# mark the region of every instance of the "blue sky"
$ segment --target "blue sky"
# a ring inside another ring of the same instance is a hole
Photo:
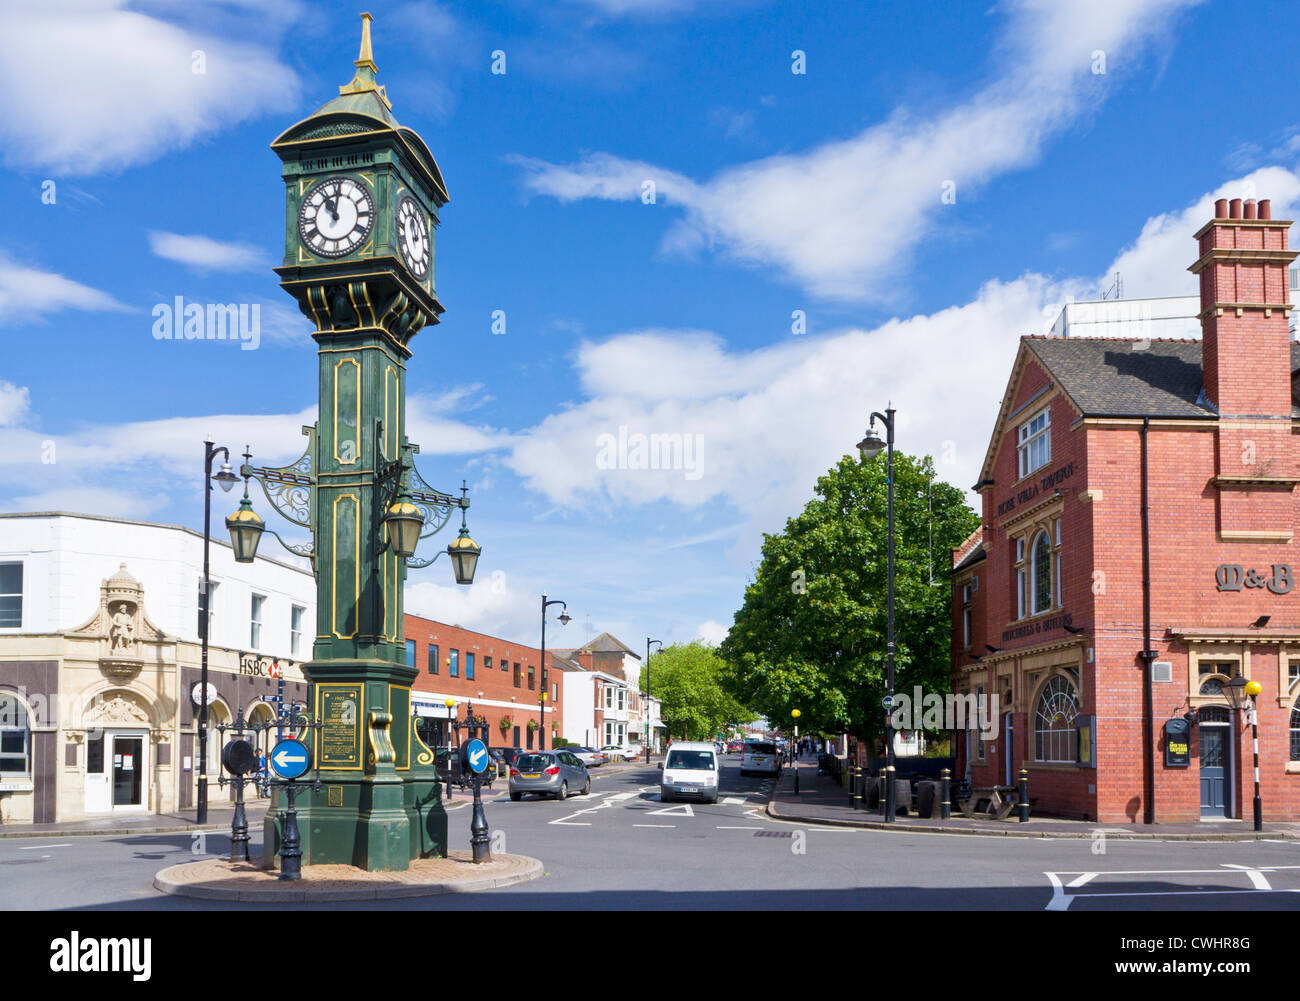
[[[1288,97],[1300,90],[1289,46],[1300,24],[1295,4],[1117,0],[979,3],[797,3],[774,0],[481,0],[471,3],[372,3],[374,55],[398,120],[420,132],[438,159],[452,196],[436,238],[442,324],[417,335],[409,377],[411,428],[424,478],[445,490],[470,481],[473,533],[485,550],[475,586],[456,589],[444,560],[410,578],[408,609],[533,641],[539,591],[567,600],[576,620],[556,642],[582,642],[587,621],[639,649],[645,638],[719,640],[739,603],[762,540],[805,504],[818,475],[853,447],[871,410],[898,406],[900,448],[936,455],[941,476],[966,487],[973,484],[1020,333],[1042,333],[1066,297],[1093,298],[1117,268],[1131,297],[1190,293],[1194,233],[1216,195],[1272,197],[1276,216],[1300,202],[1300,139]],[[270,140],[332,97],[351,77],[361,31],[355,3],[54,1],[7,10],[0,76],[10,107],[0,121],[0,198],[0,510],[83,510],[201,527],[200,457],[205,434],[272,464],[296,459],[315,405],[313,342],[270,270],[283,252],[283,188]],[[156,341],[151,309],[174,300],[260,304],[261,344]],[[600,468],[597,442],[627,432],[688,435],[701,443],[696,471]],[[491,332],[495,310],[505,311],[505,334]]]

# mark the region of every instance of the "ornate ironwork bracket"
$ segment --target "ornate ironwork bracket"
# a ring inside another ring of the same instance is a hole
[[[255,467],[246,462],[241,466],[240,475],[257,480],[272,507],[287,520],[312,532],[312,514],[315,504],[315,473],[316,425],[302,426],[302,432],[308,439],[306,452],[294,462],[284,467]],[[298,556],[314,561],[314,541],[301,544],[290,544],[267,526],[266,530],[275,537],[286,550]]]

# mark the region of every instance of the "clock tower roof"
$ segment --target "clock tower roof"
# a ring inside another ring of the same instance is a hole
[[[323,144],[342,145],[374,138],[376,134],[391,131],[429,185],[439,206],[450,200],[440,169],[428,147],[415,130],[400,125],[394,115],[385,88],[377,82],[377,69],[372,52],[370,31],[371,13],[362,13],[362,39],[353,80],[339,87],[340,94],[285,131],[270,146],[284,159],[294,157],[301,151],[314,149]]]

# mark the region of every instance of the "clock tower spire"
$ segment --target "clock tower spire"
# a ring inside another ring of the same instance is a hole
[[[388,108],[392,107],[384,87],[377,84],[376,77],[378,68],[374,61],[371,43],[370,24],[373,19],[371,13],[361,13],[363,25],[360,50],[358,58],[355,62],[356,72],[352,81],[348,84],[339,86],[340,95],[369,92],[375,92]]]

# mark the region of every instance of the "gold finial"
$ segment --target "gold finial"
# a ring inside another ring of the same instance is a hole
[[[373,71],[377,72],[377,67],[373,60],[371,41],[370,24],[373,19],[371,13],[365,12],[360,15],[363,22],[362,37],[359,56],[355,63],[358,68],[367,67]]]
[[[377,67],[373,59],[370,29],[370,24],[373,19],[372,15],[367,12],[361,14],[363,25],[361,44],[358,58],[354,64],[357,68],[352,81],[348,84],[339,86],[340,95],[369,92],[374,92],[390,110],[392,106],[386,95],[385,88],[376,82]]]

